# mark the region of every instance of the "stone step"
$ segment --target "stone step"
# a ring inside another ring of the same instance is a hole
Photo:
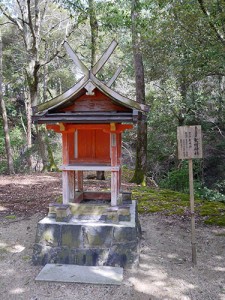
[[[119,267],[101,266],[82,266],[66,264],[46,264],[44,267],[35,279],[37,281],[63,282],[74,283],[98,284],[107,285],[121,285],[123,278],[123,268]]]

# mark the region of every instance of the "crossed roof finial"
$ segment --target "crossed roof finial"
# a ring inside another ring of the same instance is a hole
[[[79,58],[76,53],[75,53],[67,42],[64,43],[64,46],[67,52],[67,53],[71,58],[77,67],[81,70],[85,77],[89,77],[89,79],[91,79],[100,71],[111,55],[116,47],[118,43],[114,40],[112,42],[104,53],[92,68],[89,70],[83,63]],[[121,72],[123,68],[119,67],[114,74],[112,78],[108,81],[107,86],[110,87],[117,78]],[[92,91],[87,91],[90,92]]]

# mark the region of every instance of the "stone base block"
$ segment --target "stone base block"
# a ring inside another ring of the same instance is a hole
[[[137,215],[136,202],[133,200],[129,206],[130,210],[130,221],[116,221],[107,219],[107,221],[97,220],[98,221],[88,220],[79,220],[74,217],[67,222],[58,222],[54,219],[47,217],[42,220],[38,223],[35,243],[33,250],[33,263],[36,265],[44,265],[48,263],[71,264],[87,266],[115,266],[127,268],[138,265],[139,257],[139,250],[140,228]]]

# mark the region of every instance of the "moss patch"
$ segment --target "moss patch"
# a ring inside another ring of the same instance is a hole
[[[105,212],[108,207],[108,205],[98,205],[86,204],[82,204],[70,203],[70,205],[71,213],[74,215],[101,215]]]
[[[202,202],[202,203],[199,207],[199,213],[201,216],[205,217],[205,223],[211,225],[225,226],[225,203],[221,202],[203,201]]]
[[[216,216],[212,217],[208,217],[206,221],[205,219],[205,223],[211,225],[225,226],[225,216]]]
[[[31,257],[29,256],[24,256],[21,258],[25,261],[27,261],[31,259]]]
[[[189,199],[188,195],[175,192],[168,190],[163,190],[151,189],[147,187],[138,187],[133,190],[132,194],[134,199],[138,200],[138,212],[142,213],[163,212],[170,215],[173,214],[182,214],[187,206],[189,205]]]
[[[14,215],[9,215],[4,217],[6,218],[4,219],[12,220],[16,219],[16,216]]]
[[[152,189],[147,187],[137,187],[133,189],[132,195],[133,199],[138,201],[138,213],[155,213],[159,212],[165,215],[176,215],[180,216],[185,215],[189,215],[190,211],[189,194],[185,194],[169,190]],[[208,201],[207,200],[195,199],[195,207],[196,215],[204,220],[205,223],[215,225],[221,226],[225,226],[225,203]]]
[[[221,202],[210,202],[206,201],[208,202],[203,202],[200,208],[200,214],[201,216],[205,216],[218,215],[218,216],[225,215],[225,204]]]
[[[4,254],[8,252],[6,248],[0,248],[0,255]]]
[[[219,236],[225,237],[225,233],[217,233],[214,235]]]

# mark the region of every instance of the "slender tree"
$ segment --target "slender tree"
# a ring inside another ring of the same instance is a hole
[[[96,15],[95,4],[94,0],[88,0],[89,6],[89,20],[91,31],[91,67],[93,67],[96,62],[97,47],[98,31],[98,21]]]
[[[132,43],[134,64],[135,72],[136,94],[136,101],[142,104],[145,104],[145,89],[144,70],[142,54],[141,49],[141,41],[139,27],[138,23],[140,3],[139,0],[132,0],[131,17],[132,22],[131,26],[132,32]],[[136,155],[136,159],[135,172],[133,177],[131,181],[139,184],[146,185],[147,160],[147,122],[144,120],[139,120],[137,126],[137,132]]]
[[[96,14],[95,4],[94,0],[88,0],[89,8],[89,20],[91,32],[91,67],[93,67],[97,60],[97,48],[98,30],[98,22]],[[100,180],[105,180],[104,171],[97,171],[96,174],[97,179]]]
[[[2,39],[0,34],[0,104],[1,112],[3,123],[4,132],[5,142],[5,146],[7,158],[8,169],[8,173],[10,174],[14,174],[14,168],[13,161],[12,150],[10,140],[9,130],[7,113],[5,104],[3,96],[2,85],[2,77],[3,79],[2,72]]]

